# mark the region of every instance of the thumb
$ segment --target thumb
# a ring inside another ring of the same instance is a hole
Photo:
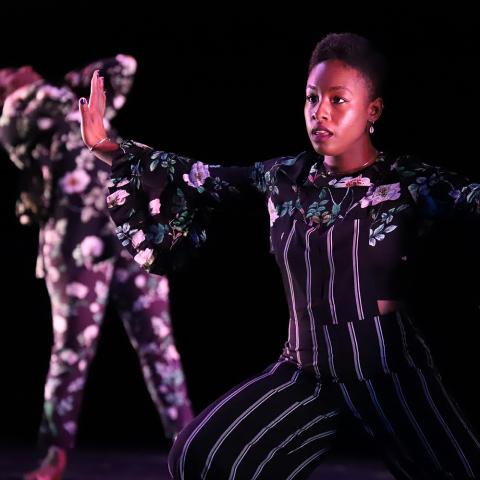
[[[88,114],[89,113],[87,100],[83,97],[79,99],[80,124],[82,138],[86,145],[87,144],[86,135],[85,129],[87,124]]]
[[[79,99],[79,110],[82,117],[82,121],[84,119],[84,115],[87,113],[88,109],[88,103],[86,99],[86,98],[83,97]]]
[[[85,124],[88,119],[89,109],[88,102],[86,98],[83,97],[79,99],[79,110],[81,117],[81,124]]]
[[[87,99],[85,97],[81,97],[79,100],[79,105],[80,111],[85,110],[88,105]]]

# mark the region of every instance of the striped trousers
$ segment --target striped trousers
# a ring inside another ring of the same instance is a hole
[[[480,443],[455,402],[447,392],[437,371],[432,368],[409,368],[397,373],[377,375],[369,379],[338,382],[321,379],[291,360],[282,358],[258,375],[252,377],[232,389],[201,412],[179,435],[169,455],[168,464],[172,478],[180,480],[306,480],[339,439],[353,428],[360,428],[367,439],[373,441],[382,455],[388,468],[396,479],[480,479]]]

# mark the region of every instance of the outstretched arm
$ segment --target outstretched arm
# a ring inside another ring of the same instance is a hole
[[[154,149],[132,141],[125,141],[119,144],[107,138],[103,120],[105,109],[105,96],[103,80],[96,70],[91,81],[91,93],[89,101],[81,98],[80,105],[83,140],[99,159],[113,166],[110,187],[110,195],[107,200],[112,218],[117,226],[117,234],[122,243],[130,252],[138,263],[151,272],[164,273],[182,264],[187,252],[201,244],[206,239],[205,230],[209,212],[225,198],[245,190],[265,191],[265,163],[258,163],[250,167],[227,167],[216,165],[208,165],[177,154]]]

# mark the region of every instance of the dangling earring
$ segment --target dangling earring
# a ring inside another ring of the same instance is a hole
[[[375,129],[374,128],[374,122],[371,122],[370,128],[369,129],[369,133],[372,134],[373,134]]]

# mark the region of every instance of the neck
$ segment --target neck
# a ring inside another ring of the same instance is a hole
[[[326,155],[324,158],[324,163],[325,167],[329,172],[336,173],[348,173],[365,168],[369,165],[375,162],[378,152],[369,141],[349,149],[341,154],[334,156],[330,156]]]

